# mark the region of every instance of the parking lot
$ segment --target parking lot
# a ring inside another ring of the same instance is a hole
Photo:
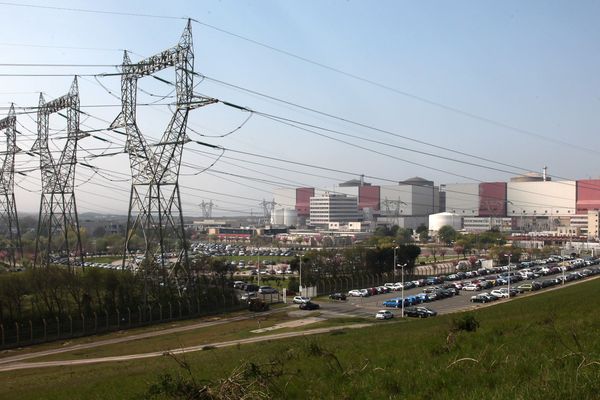
[[[390,291],[392,292],[362,297],[354,297],[348,296],[346,301],[338,301],[320,302],[322,314],[329,317],[354,316],[373,318],[378,310],[387,309],[393,312],[396,317],[401,317],[401,308],[388,308],[382,304],[387,300],[401,297],[401,291]],[[564,262],[565,271],[551,274],[537,276],[532,279],[524,279],[517,282],[511,282],[511,290],[522,285],[545,281],[555,280],[559,282],[551,286],[530,292],[518,293],[515,297],[522,297],[554,289],[558,289],[566,285],[570,285],[579,281],[597,277],[600,273],[600,268],[596,261],[577,265],[571,264],[568,268]],[[506,288],[506,284],[501,285],[475,291],[458,290],[458,294],[438,300],[417,304],[435,310],[439,314],[445,314],[463,310],[474,309],[491,304],[507,301],[507,299],[499,299],[485,304],[472,302],[470,297],[486,292],[488,293],[495,289]],[[445,281],[444,284],[455,283],[462,285],[466,285],[473,281],[485,282],[487,278],[498,277],[497,273],[460,281]],[[442,284],[411,288],[404,290],[404,297],[416,295],[431,287],[441,287]],[[524,269],[524,266],[515,266],[514,273]],[[564,276],[566,282],[562,283]],[[405,305],[406,309],[410,305]]]

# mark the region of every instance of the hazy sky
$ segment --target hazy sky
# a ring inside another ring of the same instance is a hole
[[[451,1],[160,1],[31,1],[26,4],[194,18],[195,70],[211,79],[195,80],[197,92],[270,114],[337,131],[307,132],[254,114],[243,127],[226,137],[200,137],[226,135],[245,121],[249,114],[218,104],[191,112],[189,137],[235,150],[337,169],[342,172],[320,170],[227,151],[211,169],[201,172],[221,153],[193,143],[186,145],[181,181],[185,214],[200,214],[198,202],[213,200],[221,213],[259,211],[259,200],[272,198],[272,189],[284,186],[312,186],[328,189],[363,172],[373,184],[386,184],[418,175],[442,183],[506,180],[522,171],[540,171],[546,164],[553,179],[597,177],[600,146],[600,1]],[[176,44],[186,23],[184,19],[139,17],[20,7],[0,2],[2,25],[0,74],[90,74],[116,71],[114,67],[10,67],[7,63],[120,65],[123,49],[129,49],[134,62]],[[97,174],[80,164],[77,168],[77,196],[79,211],[127,213],[130,170],[126,154],[90,159],[89,154],[121,152],[124,138],[114,133],[96,133],[113,144],[90,138],[80,141],[79,159],[100,168]],[[106,128],[119,112],[119,97],[120,77],[79,78],[82,109],[94,117],[82,115],[83,130]],[[5,116],[7,105],[36,106],[40,90],[50,99],[68,92],[72,77],[0,76],[0,117]],[[139,102],[160,105],[139,107],[138,123],[150,140],[158,140],[169,118],[172,87],[149,77],[140,81]],[[40,190],[39,159],[22,154],[17,156],[17,170],[30,172],[16,176],[18,211],[38,211]],[[488,162],[340,121],[225,86],[213,78],[416,140],[485,158]],[[30,149],[35,133],[35,114],[19,116],[19,148]],[[330,67],[325,68],[216,30],[202,22]],[[64,118],[51,118],[53,145],[60,146]],[[490,169],[416,153],[412,149],[496,168]],[[174,70],[167,70],[159,76],[174,81]]]

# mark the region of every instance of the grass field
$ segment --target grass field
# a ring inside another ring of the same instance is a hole
[[[429,319],[379,323],[373,327],[357,330],[349,330],[312,337],[304,337],[189,353],[179,362],[168,356],[140,361],[19,371],[0,373],[0,398],[37,399],[106,399],[149,398],[149,386],[157,383],[164,374],[170,374],[173,382],[192,382],[186,369],[180,367],[182,360],[188,364],[197,385],[224,389],[233,370],[241,373],[232,377],[268,394],[271,398],[304,399],[457,399],[597,399],[600,392],[600,295],[600,279],[482,309],[470,313],[479,323],[479,329],[473,332],[455,329],[455,320],[464,319],[465,314],[447,315]]]

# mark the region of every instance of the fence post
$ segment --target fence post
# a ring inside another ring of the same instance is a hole
[[[167,303],[169,304],[169,319],[172,320],[173,318],[172,308],[172,304],[171,302]]]
[[[107,310],[108,309],[104,309],[106,318],[106,330],[110,329],[109,328],[109,314]]]
[[[97,328],[98,322],[97,313],[95,312],[93,313],[94,317],[94,332],[97,332]]]
[[[20,330],[19,323],[17,322],[15,322],[16,332],[16,342],[18,346],[20,342]]]
[[[70,335],[72,338],[73,334],[73,325],[72,316],[70,315],[68,317],[69,319],[70,331]]]
[[[47,323],[45,318],[42,319],[42,320],[44,327],[44,342],[47,341]]]
[[[152,304],[148,305],[149,317],[149,322],[152,323],[152,305],[150,305]]]
[[[191,304],[189,298],[186,298],[186,300],[188,307],[187,314],[188,316],[192,315]],[[234,304],[233,302],[232,305]]]
[[[140,326],[142,323],[142,311],[140,306],[138,306],[138,312],[139,318],[138,318]]]
[[[129,307],[127,307],[128,313],[128,326],[131,326],[131,311]]]
[[[80,315],[82,320],[82,331],[84,335],[85,333],[85,316],[82,312]]]
[[[57,338],[60,338],[60,320],[58,316],[56,316],[55,319],[56,319],[57,327]]]
[[[118,308],[116,309],[117,319],[117,329],[120,329],[120,312]]]
[[[32,320],[29,320],[30,336],[30,341],[33,342],[33,333]]]
[[[163,315],[162,308],[163,308],[161,303],[159,303],[159,320],[162,321],[163,319]]]
[[[182,317],[182,310],[181,303],[178,299],[179,318],[181,319]]]
[[[200,298],[198,297],[196,297],[197,313],[198,314],[200,314]]]

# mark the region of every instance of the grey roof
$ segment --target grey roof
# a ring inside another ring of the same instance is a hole
[[[435,182],[419,177],[413,177],[399,182],[399,184],[405,185],[426,186],[433,186]]]

